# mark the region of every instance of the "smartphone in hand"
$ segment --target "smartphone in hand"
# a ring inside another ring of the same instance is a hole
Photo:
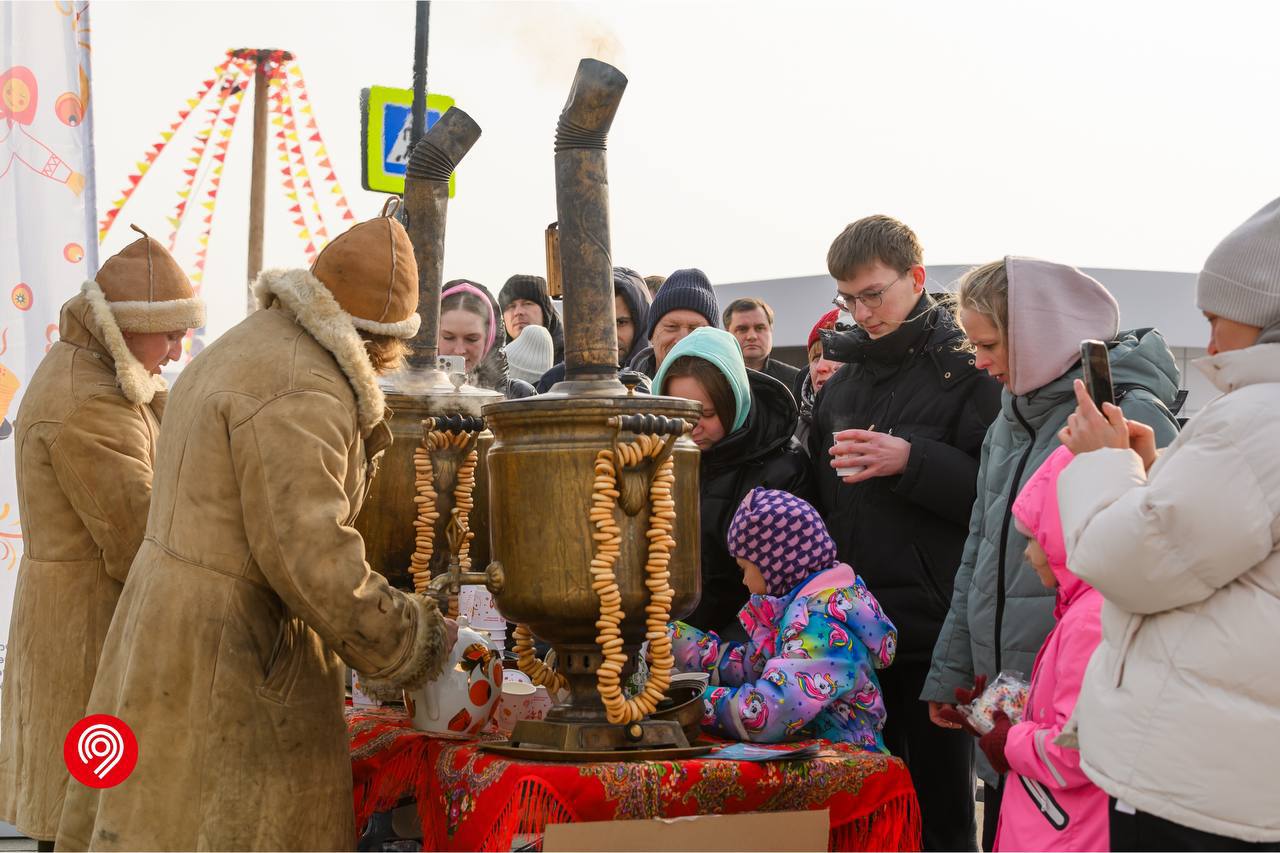
[[[1081,347],[1083,378],[1087,389],[1094,403],[1101,409],[1103,403],[1115,403],[1114,392],[1109,361],[1109,352],[1105,343],[1097,340],[1082,340]]]

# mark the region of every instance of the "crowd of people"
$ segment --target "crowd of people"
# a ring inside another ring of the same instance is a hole
[[[1200,272],[1197,303],[1211,327],[1204,370],[1222,393],[1183,426],[1178,366],[1158,329],[1125,327],[1106,285],[1067,264],[1012,256],[970,269],[952,293],[929,293],[922,244],[908,225],[882,215],[857,220],[835,237],[827,256],[835,307],[814,319],[803,368],[774,357],[774,307],[752,296],[720,306],[708,276],[693,267],[647,278],[626,267],[613,268],[619,370],[641,391],[698,403],[702,600],[671,632],[679,668],[708,672],[705,725],[740,739],[836,738],[902,757],[913,776],[928,850],[1017,850],[1280,849],[1280,814],[1268,770],[1280,761],[1280,698],[1270,665],[1280,599],[1280,199],[1224,239]],[[360,223],[326,247],[310,270],[268,270],[256,286],[261,307],[193,359],[170,395],[158,374],[205,315],[186,277],[160,244],[144,235],[110,260],[62,310],[59,338],[31,381],[15,422],[25,554],[18,578],[0,731],[0,817],[49,847],[265,849],[347,847],[353,835],[340,660],[374,696],[416,688],[438,674],[458,628],[429,598],[395,589],[368,568],[354,520],[390,438],[378,377],[397,369],[418,326],[416,268],[407,234],[393,218]],[[563,327],[544,278],[515,274],[496,293],[466,278],[447,282],[440,298],[439,353],[462,357],[470,381],[513,399],[554,392],[565,375]],[[125,718],[146,745],[127,788],[68,786],[61,741],[74,722],[97,712]],[[998,713],[986,732],[959,710],[1005,671],[1030,676],[1022,719]],[[1098,407],[1081,381],[1081,340],[1106,342],[1116,400]],[[975,811],[975,776],[984,780],[981,833]]]

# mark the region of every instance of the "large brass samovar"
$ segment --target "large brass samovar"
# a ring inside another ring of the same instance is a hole
[[[555,153],[557,200],[564,299],[566,378],[544,396],[486,404],[483,415],[495,438],[488,455],[489,499],[493,556],[505,570],[506,584],[496,600],[501,613],[555,648],[559,683],[568,697],[540,722],[520,721],[506,751],[546,749],[549,757],[613,750],[690,749],[677,723],[635,715],[629,719],[617,703],[615,684],[630,674],[637,650],[645,638],[662,645],[654,622],[680,618],[692,611],[700,598],[698,451],[687,435],[700,410],[691,401],[633,393],[620,383],[611,267],[605,141],[627,80],[616,68],[594,60],[582,60],[557,127]],[[613,713],[601,699],[611,689]]]
[[[407,167],[403,210],[418,269],[420,330],[412,341],[407,366],[383,381],[387,403],[393,414],[390,424],[394,442],[385,455],[356,525],[365,542],[368,563],[400,588],[420,588],[427,573],[440,579],[433,591],[457,593],[457,578],[450,581],[451,591],[441,588],[451,556],[444,531],[459,509],[460,522],[471,531],[467,564],[483,569],[489,565],[489,544],[485,450],[492,438],[480,418],[482,404],[501,398],[499,393],[466,385],[463,373],[448,374],[438,363],[438,334],[449,176],[480,136],[481,129],[465,112],[455,107],[445,112],[413,149]],[[463,506],[459,507],[458,478],[469,471],[476,484],[472,492],[461,491]],[[467,456],[475,450],[474,469],[467,469]],[[429,496],[431,513],[423,513],[422,504]]]

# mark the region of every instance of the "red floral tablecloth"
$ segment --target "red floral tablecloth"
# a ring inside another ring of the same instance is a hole
[[[901,760],[827,742],[818,757],[760,763],[707,760],[602,762],[578,764],[511,760],[480,751],[478,741],[441,740],[413,730],[401,710],[348,710],[357,826],[363,828],[373,813],[387,810],[408,795],[417,800],[425,850],[509,851],[515,836],[540,835],[548,823],[642,819],[702,814],[797,810],[830,810],[830,850],[918,850],[920,834],[919,811],[909,774]]]

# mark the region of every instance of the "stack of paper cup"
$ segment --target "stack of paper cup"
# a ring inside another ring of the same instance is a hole
[[[474,628],[488,633],[493,648],[500,650],[504,647],[507,630],[507,624],[497,609],[492,595],[485,587],[477,585],[464,585],[459,592],[459,614],[466,617]]]

